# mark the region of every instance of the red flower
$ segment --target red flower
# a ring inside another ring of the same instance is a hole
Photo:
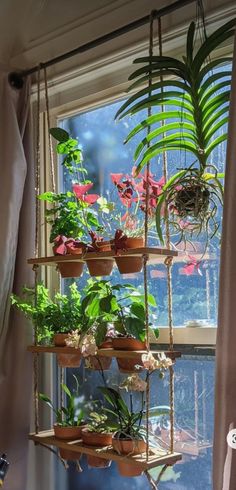
[[[89,204],[93,204],[98,200],[99,196],[100,195],[94,194],[86,195],[87,192],[93,187],[93,183],[85,184],[84,185],[82,184],[76,183],[78,184],[73,184],[72,189],[73,187],[73,191],[77,198],[78,199]]]
[[[194,274],[195,270],[200,275],[202,275],[202,273],[200,269],[201,261],[197,261],[197,260],[194,256],[190,256],[190,255],[188,256],[190,260],[182,269],[182,273],[186,275],[190,275]]]

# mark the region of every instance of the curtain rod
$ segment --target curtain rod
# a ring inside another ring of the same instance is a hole
[[[11,72],[8,77],[9,82],[11,86],[18,89],[22,88],[24,82],[24,78],[32,74],[37,72],[39,68],[41,69],[46,68],[61,62],[74,56],[80,54],[97,47],[120,36],[138,28],[146,24],[150,21],[150,15],[147,15],[130,23],[98,38],[74,49],[70,51],[49,60],[31,68],[17,72]],[[155,18],[159,18],[169,14],[187,5],[197,1],[198,2],[200,0],[178,0],[173,3],[158,10],[153,10],[153,14]]]

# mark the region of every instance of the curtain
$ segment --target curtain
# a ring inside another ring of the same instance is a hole
[[[236,326],[235,322],[236,316],[236,228],[235,224],[236,206],[236,41],[235,43],[233,65],[233,70],[228,135],[226,162],[225,190],[222,239],[220,275],[219,308],[216,353],[216,380],[215,403],[215,421],[213,463],[213,490],[236,490],[236,449],[231,449],[228,445],[226,439],[228,433],[231,429],[236,428],[236,354],[235,350],[236,342]]]
[[[31,401],[31,382],[32,366],[31,355],[26,352],[26,345],[31,342],[31,330],[21,315],[15,311],[10,311],[10,295],[12,291],[20,295],[23,284],[33,284],[32,269],[26,264],[27,257],[32,256],[34,245],[34,171],[31,142],[31,128],[29,112],[29,84],[25,82],[24,87],[20,90],[16,90],[10,87],[6,73],[0,73],[0,166],[1,170],[0,183],[0,251],[1,255],[0,268],[0,452],[6,452],[10,463],[8,474],[4,486],[4,490],[25,490],[26,484],[28,436]]]

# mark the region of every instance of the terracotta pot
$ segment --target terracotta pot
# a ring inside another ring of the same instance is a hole
[[[106,340],[99,345],[99,349],[109,349],[113,347],[112,340],[112,338],[107,338]]]
[[[111,460],[107,460],[102,458],[90,455],[87,455],[87,463],[89,467],[101,468],[102,469],[109,467],[110,467],[111,463]]]
[[[90,275],[93,277],[103,276],[110,275],[112,271],[114,263],[114,259],[112,257],[108,259],[105,258],[101,259],[96,259],[96,258],[88,260],[86,260],[86,262]],[[95,249],[95,250],[91,252],[97,252],[99,255],[99,252],[106,252],[111,250],[111,246],[110,242],[104,242],[100,241],[102,242],[97,242],[93,245]]]
[[[98,447],[102,447],[111,446],[112,442],[112,434],[102,434],[90,432],[85,428],[82,431],[82,440],[85,445]],[[87,455],[87,462],[90,467],[103,468],[109,467],[111,463],[111,461],[91,455]]]
[[[112,435],[111,433],[107,433],[103,434],[103,433],[90,432],[85,428],[83,428],[81,433],[81,437],[84,444],[90,446],[100,447],[104,447],[112,445]]]
[[[118,454],[127,455],[134,455],[141,454],[146,452],[146,442],[142,440],[121,439],[117,439],[113,436],[112,441],[113,448]],[[127,463],[120,461],[118,464],[118,469],[121,476],[127,477],[131,477],[140,476],[144,471],[140,465],[133,464]]]
[[[89,356],[88,358],[89,364],[88,368],[94,370],[102,370],[104,371],[109,369],[111,365],[113,359],[105,356]]]
[[[79,367],[81,363],[81,354],[79,350],[75,350],[75,353],[71,354],[66,353],[64,354],[57,354],[57,361],[59,366],[62,367],[69,367],[67,368]],[[60,333],[54,335],[54,344],[55,346],[59,346],[61,347],[66,346],[66,342],[65,341],[68,336],[68,334]]]
[[[60,273],[62,278],[74,278],[79,277],[81,276],[83,272],[83,268],[84,264],[83,262],[58,262],[57,265],[57,267]]]
[[[139,272],[142,270],[143,264],[143,258],[138,256],[119,257],[119,256],[115,258],[118,269],[121,274],[134,273]],[[144,238],[142,237],[131,237],[126,240],[125,244],[125,248],[128,250],[129,249],[133,249],[140,248],[144,247]]]
[[[81,439],[81,433],[83,426],[84,428],[84,423],[79,426],[73,427],[61,427],[56,424],[54,426],[54,433],[56,438],[63,440],[74,440]],[[61,458],[65,460],[70,460],[72,461],[79,460],[81,456],[81,453],[78,453],[68,449],[63,449],[62,447],[59,451]]]
[[[113,348],[116,350],[122,350],[131,351],[146,350],[146,343],[138,340],[134,338],[118,337],[112,339]],[[142,367],[142,356],[141,354],[131,358],[116,358],[119,369],[120,372],[125,373],[130,373],[143,370],[140,368],[136,368],[137,365]]]

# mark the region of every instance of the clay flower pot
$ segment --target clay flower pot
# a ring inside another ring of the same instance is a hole
[[[83,262],[67,262],[61,263],[63,262],[58,262],[57,265],[57,269],[58,269],[60,273],[62,278],[74,278],[79,277],[82,275],[84,266]]]
[[[112,271],[114,263],[114,259],[112,257],[108,259],[105,258],[101,259],[95,259],[97,258],[86,260],[86,262],[90,275],[93,277],[103,276],[110,275]],[[95,253],[106,252],[111,251],[111,245],[109,241],[98,241],[94,243],[93,243],[91,249],[86,253]]]
[[[82,428],[82,440],[84,444],[88,446],[92,446],[101,448],[102,447],[111,446],[112,444],[112,434],[102,434],[93,432],[89,432],[85,427],[83,430]],[[103,468],[109,467],[111,463],[111,461],[91,455],[87,455],[87,462],[90,467]]]
[[[113,359],[105,356],[89,356],[88,359],[89,364],[88,368],[94,370],[101,370],[106,371],[104,370],[109,370],[110,367]]]
[[[126,257],[118,256],[115,259],[118,268],[120,273],[122,274],[131,273],[136,273],[141,271],[143,266],[143,261],[142,257],[136,256],[130,256]],[[144,238],[142,237],[128,237],[125,241],[125,243],[124,248],[127,250],[131,249],[135,249],[144,247]]]
[[[123,455],[129,455],[129,456],[141,454],[146,452],[146,442],[142,440],[122,439],[118,439],[113,436],[112,440],[112,444],[113,448],[118,454]],[[140,476],[143,472],[142,466],[141,468],[139,464],[132,464],[121,461],[117,463],[119,472],[121,476],[127,477],[131,477]]]
[[[83,426],[84,428],[84,423],[79,426],[69,427],[71,426],[65,427],[61,427],[56,424],[54,426],[54,431],[55,437],[62,440],[69,441],[80,439],[81,439],[81,433]],[[68,449],[63,449],[62,447],[59,451],[61,458],[65,460],[79,460],[81,456],[81,453],[78,453]]]
[[[124,337],[116,337],[112,339],[113,348],[116,350],[122,350],[131,351],[146,350],[146,343],[141,341],[134,338]],[[136,371],[141,370],[141,368],[137,369],[135,365],[142,366],[142,356],[141,354],[131,358],[116,358],[119,369],[120,372],[125,373],[131,373]]]
[[[79,367],[81,363],[81,355],[80,351],[76,349],[74,354],[69,354],[68,353],[62,354],[57,354],[57,361],[59,366],[64,368],[68,367],[69,368]],[[66,342],[65,341],[69,334],[59,333],[54,335],[54,345],[57,346],[61,347],[66,346]]]

